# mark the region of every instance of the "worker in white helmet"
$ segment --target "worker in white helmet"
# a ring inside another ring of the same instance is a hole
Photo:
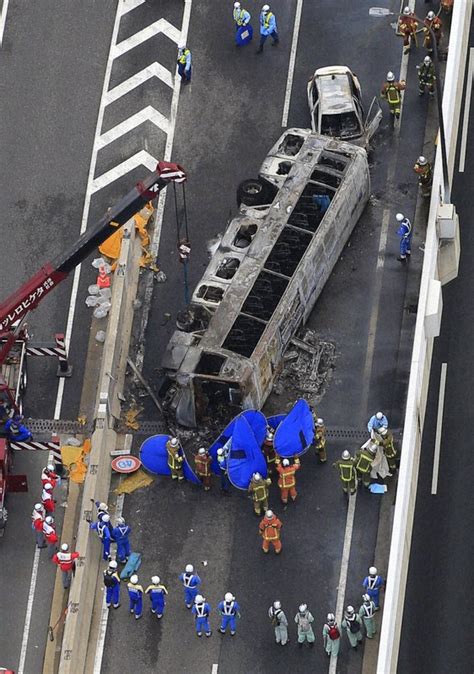
[[[272,510],[267,510],[264,517],[261,521],[259,527],[259,532],[263,540],[262,545],[262,549],[265,554],[268,554],[271,544],[273,547],[276,555],[281,553],[282,545],[280,538],[280,532],[282,527],[282,523]]]
[[[396,213],[396,220],[398,224],[398,228],[395,233],[400,237],[400,253],[397,260],[403,263],[405,263],[411,254],[412,228],[411,221],[401,213]],[[376,431],[382,426],[388,427],[388,420],[387,423],[376,424],[373,429]]]
[[[416,66],[418,72],[419,86],[419,96],[423,96],[426,88],[430,96],[434,96],[435,94],[436,73],[434,64],[430,56],[426,56],[421,64]]]
[[[297,499],[296,482],[296,473],[301,467],[300,461],[298,457],[295,459],[293,464],[290,463],[289,459],[285,458],[281,461],[279,457],[276,458],[276,468],[279,475],[278,482],[278,486],[280,489],[280,496],[282,503],[287,505],[289,496],[293,502]]]
[[[103,572],[103,580],[106,591],[106,605],[108,609],[112,604],[115,609],[120,606],[120,578],[117,571],[118,565],[117,561],[111,560],[107,568]]]
[[[347,606],[341,626],[345,629],[350,644],[353,649],[357,649],[358,644],[363,641],[363,637],[361,629],[362,623],[361,619],[352,606]]]
[[[318,416],[315,421],[315,430],[314,443],[315,449],[319,459],[319,463],[326,463],[327,459],[326,444],[326,429],[324,419]]]
[[[418,186],[420,187],[421,195],[424,197],[430,196],[433,176],[432,171],[432,167],[431,163],[427,160],[425,156],[421,155],[418,158],[413,168],[418,177]]]
[[[135,615],[135,619],[140,619],[142,615],[143,607],[143,595],[144,591],[142,586],[139,582],[138,575],[133,574],[130,579],[127,585],[128,592],[129,596],[129,609],[130,613]]]
[[[242,7],[240,2],[234,2],[233,18],[236,25],[236,31],[242,26],[246,26],[249,24],[251,17],[250,13]]]
[[[199,588],[201,584],[201,578],[194,572],[194,568],[192,564],[187,564],[184,573],[180,573],[179,579],[183,585],[184,591],[184,598],[186,606],[189,610],[192,606],[195,598],[198,593]]]
[[[372,430],[378,431],[382,427],[388,428],[388,420],[383,412],[380,411],[371,416],[368,422],[367,427],[370,434]],[[397,214],[396,218],[399,222],[399,214]],[[404,217],[402,214],[402,219]]]
[[[184,462],[184,455],[178,439],[175,437],[171,437],[166,444],[168,468],[170,468],[172,480],[179,482],[184,480],[183,466]]]
[[[287,644],[289,640],[288,637],[288,620],[282,608],[280,600],[275,600],[268,611],[268,615],[274,628],[276,643],[283,646]]]
[[[433,52],[433,48],[431,30],[433,33],[435,38],[436,46],[439,50],[439,46],[442,35],[442,22],[439,16],[436,15],[434,11],[429,11],[424,21],[424,26],[423,30],[424,34],[424,39],[423,46],[430,54]]]
[[[269,487],[271,484],[271,478],[265,478],[258,472],[254,472],[251,479],[247,492],[251,493],[255,515],[259,516],[268,509]]]
[[[168,592],[165,586],[161,582],[160,577],[155,575],[151,579],[151,583],[144,593],[149,594],[151,602],[151,611],[159,620],[163,616],[166,603],[166,596]]]
[[[201,481],[204,487],[205,492],[211,490],[212,479],[211,466],[212,460],[208,452],[205,448],[201,447],[195,457],[195,470],[196,474]]]
[[[195,598],[192,608],[192,612],[195,618],[195,625],[197,636],[201,638],[203,630],[207,638],[210,637],[212,633],[209,623],[209,619],[211,608],[209,604],[203,596],[198,594]]]
[[[192,57],[191,52],[186,45],[185,42],[180,42],[178,46],[178,55],[177,59],[178,69],[178,73],[181,78],[181,82],[184,84],[188,84],[191,82],[192,68]]]
[[[410,51],[412,42],[418,47],[417,38],[417,33],[418,23],[414,15],[408,6],[406,6],[403,11],[398,20],[397,33],[403,38],[404,54],[406,54]]]
[[[227,592],[224,597],[223,601],[219,602],[217,608],[221,616],[221,624],[218,630],[223,634],[225,634],[229,625],[230,631],[230,635],[234,636],[236,632],[237,619],[240,618],[240,606],[231,592]]]
[[[43,486],[48,482],[52,484],[54,489],[60,480],[60,476],[55,472],[55,468],[53,464],[49,464],[43,468],[41,475],[41,481]]]
[[[61,570],[64,589],[68,589],[71,581],[71,576],[75,571],[75,561],[79,556],[79,552],[70,552],[69,547],[67,543],[63,543],[60,550],[53,556],[52,561],[58,565]]]
[[[333,467],[337,468],[339,472],[339,478],[341,482],[343,491],[346,495],[351,495],[355,493],[357,489],[357,475],[355,467],[355,461],[348,450],[344,450],[341,455],[341,458],[333,463]]]
[[[386,80],[383,84],[381,90],[381,97],[387,101],[392,118],[400,118],[401,106],[401,93],[406,87],[406,81],[397,81],[393,72],[389,71],[386,76]]]
[[[323,642],[326,653],[330,657],[332,656],[337,657],[340,649],[340,640],[341,634],[334,615],[333,613],[327,613],[327,620],[323,627]]]
[[[271,426],[267,426],[266,435],[262,447],[262,451],[265,457],[267,465],[267,469],[268,475],[272,475],[275,469],[276,455],[274,447],[274,440],[275,430]]]
[[[359,610],[359,617],[362,618],[366,632],[366,636],[368,639],[372,639],[377,631],[376,629],[375,614],[376,608],[375,604],[368,593],[362,595],[363,602]]]
[[[365,577],[362,583],[366,593],[368,594],[373,601],[375,605],[375,610],[379,610],[380,604],[380,592],[384,585],[384,579],[379,575],[375,566],[371,566],[368,570],[368,576]]]
[[[294,619],[297,625],[298,641],[298,647],[302,647],[305,641],[309,644],[309,648],[314,646],[315,636],[311,625],[314,621],[314,617],[308,609],[307,604],[301,604]]]
[[[271,36],[273,41],[272,44],[277,45],[279,41],[275,16],[270,10],[270,6],[266,3],[262,8],[259,19],[260,23],[260,43],[258,53],[262,53],[264,44],[267,38]]]

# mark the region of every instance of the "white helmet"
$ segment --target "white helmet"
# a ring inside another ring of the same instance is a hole
[[[261,480],[262,478],[261,474],[259,472],[255,472],[253,475],[253,479],[257,481]]]
[[[384,426],[379,429],[378,428],[378,433],[380,433],[380,435],[384,436],[388,433],[388,429]]]
[[[196,604],[203,603],[205,600],[203,596],[199,594],[195,596],[194,603]]]
[[[273,605],[274,609],[280,609],[281,607],[281,602],[278,600],[277,600],[273,602]]]
[[[435,18],[435,13],[433,11],[429,11],[426,18],[431,21]]]
[[[350,452],[348,450],[344,450],[341,456],[342,459],[344,460],[348,460],[350,457]]]
[[[234,7],[235,9],[239,9],[241,5],[240,6],[240,2],[234,2]]]
[[[235,597],[229,592],[227,592],[224,597],[224,599],[227,603],[228,602],[234,601]]]
[[[151,578],[151,582],[155,585],[158,585],[160,583],[160,579],[159,576],[154,576]]]
[[[117,525],[121,525],[125,524],[125,519],[122,517],[118,517],[117,520]],[[103,518],[104,520],[106,516],[104,514]],[[110,520],[110,517],[109,518]]]
[[[317,418],[316,423],[317,426],[322,426],[324,425],[324,421],[323,418]]]
[[[285,458],[284,460],[283,458],[282,464],[284,467],[288,467],[290,464],[289,460]]]
[[[262,12],[268,12],[270,10],[270,6],[267,4],[266,4],[262,6]]]
[[[224,454],[224,450],[223,448],[219,448],[217,451],[217,456],[223,456]]]
[[[108,523],[110,520],[110,516],[107,514],[106,514],[102,516],[102,522]]]
[[[54,472],[55,467],[54,466],[53,464],[48,464],[47,467],[48,470],[52,472]]]
[[[137,574],[133,574],[130,578],[130,582],[133,584],[137,584],[138,582],[138,576]]]
[[[375,566],[371,566],[369,569],[369,575],[373,576],[377,575],[377,568]]]
[[[271,519],[273,516],[273,511],[271,510],[267,510],[265,514],[265,516],[267,519]]]
[[[395,77],[393,72],[391,71],[390,70],[387,74],[386,79],[388,82],[392,82],[395,81]]]
[[[426,165],[427,163],[427,161],[425,157],[423,156],[419,156],[417,162],[420,165]]]
[[[332,613],[328,613],[327,616],[327,621],[330,623],[335,622],[335,615]]]
[[[205,448],[201,448],[198,450],[198,454],[201,455],[201,456],[206,454],[206,450]]]
[[[409,15],[411,10],[410,9],[408,6],[404,8],[403,13],[405,15]]]
[[[382,420],[383,416],[383,413],[379,411],[379,412],[376,413],[376,417],[378,420]],[[399,219],[399,215],[401,215],[402,214],[397,214],[396,218]]]
[[[352,615],[354,612],[354,608],[351,606],[347,606],[346,612],[348,615]]]
[[[403,221],[405,216],[401,213],[397,213],[396,216],[396,220],[399,222]],[[377,414],[377,418],[379,418],[378,416]]]
[[[108,511],[108,505],[106,503],[102,502],[101,502],[98,509],[104,511]]]
[[[371,599],[369,595],[367,594],[363,594],[362,597],[363,601],[366,603],[371,601]]]
[[[269,427],[267,427],[266,436],[267,439],[273,439],[274,435],[275,432],[273,428]]]
[[[432,61],[430,57],[430,56],[427,55],[426,57],[425,55],[424,62],[427,66],[428,65],[432,63]]]
[[[118,565],[117,561],[113,560],[112,559],[109,563],[109,568],[114,570],[118,568]]]
[[[54,521],[53,517],[52,516],[48,516],[45,518],[45,522],[48,524],[52,524]]]
[[[187,564],[185,568],[185,572],[188,573],[192,573],[194,572],[194,568],[192,564]]]
[[[299,611],[300,613],[304,613],[307,609],[307,605],[305,604],[301,604],[299,607]]]
[[[51,491],[53,488],[52,484],[51,483],[47,483],[44,485],[44,489],[47,491]]]
[[[68,551],[69,547],[67,543],[63,543],[61,546],[61,550],[64,552]]]
[[[170,444],[174,447],[178,446],[178,439],[176,437],[172,437],[170,441]],[[184,45],[181,47],[179,48],[183,48],[186,46]]]
[[[34,508],[36,511],[40,511],[44,508],[43,507],[41,503],[36,503],[34,507]]]

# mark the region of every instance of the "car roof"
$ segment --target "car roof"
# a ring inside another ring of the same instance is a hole
[[[317,82],[319,93],[321,109],[321,114],[338,114],[344,112],[349,112],[354,110],[353,96],[349,80],[350,69],[344,66],[334,66],[319,69],[315,71],[314,77]]]

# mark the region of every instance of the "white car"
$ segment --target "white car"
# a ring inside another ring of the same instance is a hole
[[[378,129],[382,115],[381,107],[375,96],[372,101],[366,118],[364,119],[360,84],[354,73],[347,66],[332,66],[317,69],[308,84],[307,88],[308,102],[310,110],[312,130],[317,133],[334,137],[338,139],[351,142],[367,149],[371,138]]]

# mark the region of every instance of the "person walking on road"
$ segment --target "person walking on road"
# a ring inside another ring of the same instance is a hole
[[[52,483],[48,482],[44,484],[41,499],[43,506],[48,514],[54,513],[55,509],[55,505],[56,501],[53,497],[53,487]]]
[[[323,637],[323,642],[326,653],[330,657],[332,656],[337,657],[340,649],[340,641],[341,635],[333,613],[329,613],[327,616],[327,622],[324,624],[322,633]]]
[[[435,68],[432,60],[430,56],[426,56],[420,65],[416,66],[418,72],[419,86],[419,96],[423,96],[425,92],[426,88],[430,96],[434,96],[435,92],[435,85],[436,81]]]
[[[236,625],[237,621],[240,617],[240,607],[232,593],[228,592],[225,595],[224,600],[219,603],[217,608],[221,615],[221,624],[218,631],[225,635],[228,625],[230,629],[230,635],[234,636],[236,632]]]
[[[261,521],[259,527],[260,534],[263,540],[262,545],[262,549],[265,554],[269,554],[268,553],[272,544],[276,555],[281,553],[282,545],[280,538],[280,531],[283,523],[277,518],[271,510],[267,510],[264,517]]]
[[[171,479],[179,482],[184,480],[183,466],[184,458],[182,450],[176,437],[172,437],[166,442],[167,458],[167,462],[171,472]]]
[[[188,564],[185,568],[185,572],[179,575],[179,579],[183,585],[184,589],[184,598],[186,606],[189,610],[192,607],[194,600],[198,593],[198,590],[201,584],[201,580],[199,576],[194,573],[194,568],[192,564]]]
[[[48,464],[42,471],[41,476],[41,480],[43,487],[47,482],[51,483],[54,489],[60,480],[59,475],[55,471],[53,464]]]
[[[393,72],[389,71],[386,76],[386,82],[382,85],[381,96],[388,104],[391,116],[399,119],[401,110],[401,93],[406,87],[406,81],[397,81]]]
[[[48,547],[48,558],[52,559],[57,550],[58,537],[56,531],[54,522],[54,518],[51,516],[47,516],[43,522],[43,526],[42,531]]]
[[[211,464],[212,460],[208,452],[205,448],[200,448],[195,458],[195,468],[196,474],[201,481],[204,487],[205,492],[211,489],[212,478],[211,473]]]
[[[371,566],[368,571],[368,576],[365,577],[362,584],[366,592],[370,597],[373,601],[375,605],[375,610],[379,610],[380,604],[380,592],[384,584],[384,579],[378,575],[376,566]]]
[[[343,491],[345,494],[352,495],[357,491],[357,475],[355,467],[355,461],[348,450],[344,450],[341,455],[340,459],[333,463],[333,467],[337,467],[339,472],[339,478],[341,482]]]
[[[400,16],[398,22],[398,32],[403,38],[404,54],[408,54],[411,48],[412,41],[418,48],[417,35],[418,22],[408,6],[403,9],[403,12]]]
[[[201,638],[203,630],[206,637],[210,637],[212,633],[209,623],[209,619],[211,608],[209,604],[203,596],[198,594],[194,600],[194,604],[192,607],[192,612],[195,617],[195,625],[197,636]]]
[[[302,647],[306,640],[311,648],[314,646],[315,636],[311,625],[314,621],[314,618],[308,609],[306,604],[300,604],[298,612],[295,616],[294,620],[297,625],[298,641],[298,647]]]
[[[387,460],[390,472],[393,475],[397,469],[396,456],[397,458],[397,452],[394,444],[393,435],[389,429],[383,428],[379,430],[380,442],[385,456]]]
[[[75,561],[79,556],[79,552],[69,552],[69,544],[63,543],[59,552],[53,555],[52,561],[60,567],[62,574],[63,589],[68,589],[71,582],[71,577],[75,572]]]
[[[268,615],[274,628],[276,643],[283,646],[287,644],[289,640],[288,635],[288,621],[284,612],[282,609],[280,601],[276,600],[268,611]]]
[[[401,262],[406,262],[411,253],[412,227],[410,220],[401,213],[396,213],[396,219],[399,224],[399,226],[396,232],[400,239],[400,254],[397,260]],[[388,428],[388,422],[386,426]],[[377,431],[379,429],[373,429]]]
[[[142,615],[143,607],[143,593],[144,591],[142,585],[139,584],[139,580],[137,575],[133,574],[130,578],[130,580],[127,585],[128,592],[129,596],[129,609],[130,613],[135,615],[135,619],[140,619]]]
[[[270,6],[266,3],[262,8],[259,19],[260,23],[260,46],[256,53],[262,53],[264,44],[267,38],[271,36],[273,41],[271,45],[277,45],[279,41],[275,16],[270,10]]]
[[[377,431],[383,427],[388,428],[388,420],[386,416],[380,411],[373,415],[372,415],[367,424],[368,431],[371,435],[372,430]],[[398,215],[397,218],[398,221]]]
[[[192,58],[191,51],[186,47],[185,43],[180,43],[178,47],[178,55],[177,59],[178,67],[178,73],[181,78],[181,82],[184,84],[188,84],[191,82],[192,68]]]
[[[349,642],[352,648],[356,649],[359,642],[362,642],[363,638],[361,629],[362,621],[358,614],[356,614],[352,606],[348,606],[345,612],[343,621],[342,622],[342,626],[346,631]]]
[[[103,514],[101,519],[94,523],[90,523],[89,527],[92,530],[96,530],[100,540],[101,540],[103,547],[103,561],[111,561],[110,549],[110,545],[112,541],[112,536],[110,526],[110,517],[107,513]]]
[[[430,162],[423,156],[419,156],[413,168],[418,177],[418,185],[421,191],[421,195],[424,197],[430,196],[433,176],[432,171],[432,166]]]
[[[249,485],[248,490],[252,497],[255,515],[259,516],[268,510],[269,487],[271,484],[271,479],[269,478],[264,479],[259,472],[253,473],[253,475]]]
[[[35,533],[35,538],[37,547],[41,549],[46,547],[45,538],[43,532],[43,525],[46,515],[46,511],[44,507],[41,503],[36,503],[33,510],[31,517],[32,521],[32,528]]]
[[[434,35],[437,49],[439,50],[440,41],[442,36],[442,20],[433,11],[429,11],[424,21],[424,38],[423,47],[426,48],[429,54],[434,53],[430,29],[432,30]]]
[[[362,596],[363,600],[363,604],[360,606],[359,613],[359,617],[362,618],[365,628],[366,632],[366,636],[368,639],[372,639],[376,632],[375,615],[376,608],[374,602],[367,593]]]
[[[240,2],[234,2],[233,18],[236,26],[236,32],[240,27],[249,25],[251,17],[250,13],[242,7]]]
[[[117,555],[119,563],[126,563],[130,555],[130,547],[129,536],[132,530],[130,526],[126,524],[125,520],[122,516],[117,519],[117,525],[112,531],[112,539],[117,543]]]
[[[166,596],[168,592],[165,586],[161,584],[159,576],[153,576],[151,579],[151,583],[144,593],[149,594],[151,602],[151,612],[156,615],[158,619],[161,619],[164,613],[166,602]]]
[[[289,496],[293,502],[297,499],[296,482],[296,478],[295,474],[299,470],[301,466],[299,458],[295,458],[293,465],[291,465],[289,459],[285,458],[280,462],[279,456],[276,460],[276,468],[279,475],[278,482],[278,486],[280,490],[280,495],[281,501],[285,506],[288,502],[288,498]]]
[[[377,446],[375,443],[370,440],[356,452],[355,459],[355,465],[358,479],[367,489],[371,483],[371,476],[372,464],[375,458]]]
[[[106,605],[108,609],[112,604],[115,609],[120,606],[120,578],[117,571],[118,564],[114,559],[109,562],[108,568],[103,571],[103,580],[106,591]]]

